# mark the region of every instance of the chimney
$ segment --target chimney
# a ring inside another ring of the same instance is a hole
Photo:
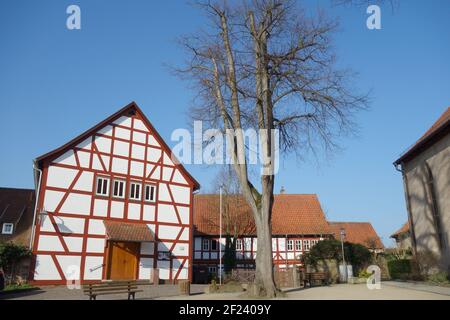
[[[285,190],[284,186],[281,186],[280,193],[281,194],[285,194]]]

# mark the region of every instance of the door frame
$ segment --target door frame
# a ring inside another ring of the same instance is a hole
[[[113,249],[112,251],[112,244],[115,243],[126,243],[128,242],[137,243],[136,265],[134,273],[134,280],[137,280],[139,276],[140,253],[141,249],[141,242],[133,241],[123,241],[111,240],[107,240],[106,252],[105,257],[106,255],[105,264],[105,280],[112,280],[111,277],[111,269],[112,265],[111,262]]]

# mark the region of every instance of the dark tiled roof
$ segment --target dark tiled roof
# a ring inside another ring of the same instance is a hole
[[[108,239],[112,240],[123,241],[143,242],[144,241],[154,241],[154,237],[150,230],[146,224],[136,223],[130,223],[111,221],[105,220],[104,223]]]
[[[329,222],[330,226],[333,231],[335,239],[340,239],[340,229],[343,228],[345,229],[345,240],[349,242],[363,245],[370,248],[374,244],[376,249],[383,249],[384,245],[373,227],[370,222]]]
[[[432,126],[415,142],[413,146],[408,149],[400,158],[395,161],[395,164],[398,164],[409,158],[419,151],[434,137],[441,133],[449,132],[450,128],[450,106],[444,112]]]
[[[272,234],[277,235],[322,235],[331,234],[331,231],[326,220],[318,199],[315,194],[279,194],[274,196],[274,202],[272,214]],[[219,195],[213,194],[200,194],[194,196],[194,226],[196,234],[219,235]],[[244,225],[244,231],[240,234],[251,235],[256,234],[253,220],[249,206],[245,201],[242,196],[234,195],[231,201],[225,201],[229,206],[230,212],[233,212],[233,218]]]
[[[34,190],[28,189],[1,188],[0,188],[0,223],[16,223],[20,220],[24,213],[28,210],[33,210],[34,200]]]

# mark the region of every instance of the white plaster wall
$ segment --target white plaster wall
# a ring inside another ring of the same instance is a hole
[[[81,237],[73,237],[65,236],[63,238],[68,248],[69,252],[82,252],[83,238]]]
[[[134,122],[134,129],[137,129],[142,131],[149,132],[147,128],[143,122],[139,119],[135,119]]]
[[[144,164],[143,162],[131,161],[130,169],[130,173],[131,175],[139,177],[143,177],[144,175]]]
[[[158,221],[161,222],[165,222],[178,223],[178,221],[174,207],[172,205],[162,204],[158,204]]]
[[[103,199],[95,199],[94,201],[93,214],[95,216],[107,217],[108,205],[108,201]]]
[[[36,258],[36,265],[34,273],[34,279],[37,280],[61,280],[61,278],[51,256],[47,255],[37,255]]]
[[[176,256],[189,256],[189,245],[186,243],[177,243],[172,251],[172,253]]]
[[[63,192],[47,190],[45,191],[43,209],[49,212],[54,212],[59,203],[64,195],[64,192]]]
[[[151,147],[147,147],[147,160],[151,162],[156,162],[160,159],[161,155],[161,149]]]
[[[183,184],[187,184],[187,183],[186,179],[182,176],[181,172],[177,169],[175,169],[175,171],[172,181],[178,183]]]
[[[76,214],[89,215],[90,213],[91,200],[91,196],[89,195],[70,193],[66,200],[65,200],[63,205],[60,211],[62,213],[72,214]]]
[[[45,235],[41,235],[39,236],[38,249],[40,251],[64,251],[63,247],[58,237],[56,236]]]
[[[141,258],[139,264],[139,279],[147,280],[152,279],[153,259],[151,258]]]
[[[121,125],[122,126],[131,128],[131,117],[121,116],[112,123],[119,125]]]
[[[141,145],[135,144],[133,144],[132,147],[132,155],[131,153],[132,158],[137,159],[144,160],[145,158],[145,147]],[[145,137],[144,138],[145,140]]]
[[[116,127],[115,130],[115,137],[127,140],[130,140],[131,136],[131,131],[128,129],[127,129]]]
[[[101,266],[103,263],[103,257],[91,256],[87,256],[85,260],[84,279],[87,280],[101,280],[102,278],[103,267]],[[91,270],[91,269],[95,269],[96,270]]]
[[[67,233],[76,233],[80,234],[84,233],[84,227],[85,219],[81,218],[63,217],[59,216],[55,216],[54,218],[57,226],[60,232]]]
[[[150,221],[154,221],[155,217],[155,206],[153,205],[144,205],[143,212],[143,220]]]
[[[83,168],[90,168],[90,154],[87,152],[77,151],[78,158],[80,163],[80,166]]]
[[[91,192],[93,189],[93,182],[94,176],[93,172],[85,171],[83,171],[81,175],[78,179],[78,180],[74,186],[74,190],[85,191]]]
[[[60,255],[56,256],[58,262],[67,280],[79,280],[80,278],[80,272],[81,256],[77,255],[67,255],[61,256],[63,255]]]
[[[128,160],[123,159],[119,158],[113,157],[111,171],[115,173],[127,174],[128,170]]]
[[[159,225],[158,230],[158,237],[161,239],[165,239],[172,240],[176,239],[177,236],[181,229],[181,227],[173,226],[171,226]]]
[[[140,217],[141,205],[137,203],[129,203],[128,206],[128,219],[139,220],[140,220]]]
[[[105,227],[103,221],[104,220],[96,219],[90,219],[89,222],[88,233],[94,235],[105,235],[106,233]]]
[[[190,204],[191,191],[189,187],[185,187],[174,185],[170,185],[170,188],[173,196],[176,203],[186,204]]]
[[[73,150],[71,149],[70,149],[52,162],[62,164],[76,166],[76,161]]]
[[[177,206],[178,212],[182,223],[185,224],[189,224],[190,213],[190,209],[189,207],[181,206]]]
[[[124,212],[124,202],[120,201],[112,201],[111,204],[111,209],[110,216],[113,218],[123,218]]]
[[[126,142],[115,140],[114,143],[114,155],[117,155],[127,157],[129,156],[129,144],[130,143]]]
[[[49,166],[48,170],[47,181],[47,186],[68,189],[78,172],[78,170],[65,168],[54,166]]]
[[[141,132],[135,131],[133,134],[133,141],[136,142],[145,143],[146,141],[146,134]]]
[[[89,238],[88,237],[87,242],[86,252],[93,253],[102,253],[104,252],[105,244],[105,239],[101,238]]]

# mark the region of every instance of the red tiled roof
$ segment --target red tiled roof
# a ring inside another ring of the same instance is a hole
[[[406,222],[404,225],[390,236],[392,238],[394,238],[409,231],[409,222]]]
[[[280,194],[274,196],[274,202],[272,214],[272,234],[277,235],[296,234],[324,235],[332,233],[326,220],[318,199],[316,195],[312,194]],[[211,194],[200,194],[194,196],[194,226],[196,234],[219,235],[219,195]],[[234,195],[227,198],[224,195],[224,207],[227,206],[232,213],[230,216],[234,224],[239,223],[242,227],[239,233],[242,235],[255,235],[256,231],[251,213],[250,208],[241,195]],[[223,226],[227,222],[224,217]]]
[[[137,242],[150,241],[154,241],[154,237],[150,230],[146,224],[134,223],[128,223],[112,221],[103,220],[105,226],[108,239],[112,240],[123,241],[130,241]]]
[[[380,249],[385,248],[381,240],[372,225],[368,222],[328,222],[331,228],[336,239],[340,239],[340,232],[341,228],[344,228],[346,236],[345,235],[345,240],[349,242],[363,245],[367,247],[371,247],[372,246],[371,242],[374,240],[375,248]]]
[[[411,156],[425,146],[427,142],[429,142],[433,137],[439,135],[437,134],[446,130],[450,129],[450,106],[444,112],[432,126],[417,140],[415,144],[406,151],[400,158],[395,161],[395,164],[399,164]]]

